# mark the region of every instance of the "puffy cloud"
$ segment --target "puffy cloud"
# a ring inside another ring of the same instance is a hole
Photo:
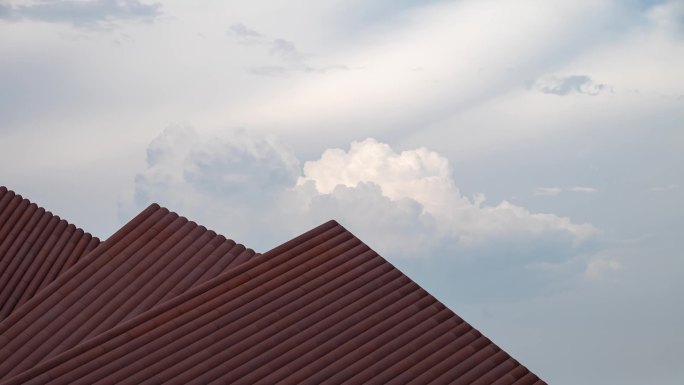
[[[362,182],[372,182],[381,187],[382,194],[395,201],[404,198],[414,199],[432,213],[437,212],[455,192],[458,196],[458,191],[451,178],[451,172],[448,160],[436,153],[423,148],[397,153],[387,144],[380,143],[373,139],[367,139],[360,142],[353,142],[348,152],[341,149],[329,149],[324,152],[319,160],[308,162],[303,166],[304,176],[299,179],[298,184],[313,180],[318,192],[325,194],[331,193],[337,185],[353,187]]]
[[[293,218],[304,229],[312,227],[330,219],[336,219],[380,252],[391,258],[411,256],[428,257],[431,252],[445,244],[448,240],[443,237],[433,217],[425,212],[421,204],[411,199],[393,200],[384,195],[380,186],[371,182],[362,182],[352,187],[339,184],[328,193],[320,193],[312,181],[307,181],[284,193],[283,210],[288,218]],[[293,208],[288,211],[287,207]]]
[[[468,197],[461,194],[453,179],[449,161],[439,154],[422,148],[397,153],[388,145],[372,139],[352,143],[349,150],[328,149],[317,160],[306,162],[302,168],[295,155],[278,138],[257,136],[239,130],[213,135],[201,135],[189,127],[174,127],[166,130],[149,145],[147,160],[147,168],[136,177],[134,193],[126,206],[128,215],[155,200],[259,249],[265,249],[299,232],[333,218],[359,234],[372,246],[391,257],[428,257],[433,254],[512,255],[522,264],[566,259],[594,238],[599,231],[591,225],[574,223],[568,218],[546,213],[535,213],[506,201],[487,206],[484,194]]]
[[[590,77],[583,75],[571,75],[569,76],[563,76],[559,77],[555,76],[550,76],[544,77],[535,82],[533,88],[540,92],[562,96],[568,95],[573,93],[577,93],[595,96],[603,92],[609,91],[612,89],[605,84],[595,82]]]
[[[211,135],[200,134],[190,127],[184,126],[169,127],[150,143],[147,150],[147,168],[135,176],[134,191],[122,200],[121,217],[129,217],[152,202],[157,202],[181,213],[229,236],[256,247],[264,247],[281,239],[268,238],[269,234],[275,234],[273,230],[280,228],[282,219],[277,203],[284,190],[295,184],[300,174],[299,161],[287,147],[274,136],[255,136],[243,130],[230,130]],[[266,227],[264,231],[258,230],[262,226]]]
[[[421,215],[430,216],[434,222],[435,230],[443,238],[465,245],[496,239],[519,237],[541,237],[555,233],[566,235],[580,242],[596,234],[597,230],[589,224],[576,224],[565,218],[550,214],[533,213],[522,207],[503,201],[496,205],[484,205],[486,198],[482,193],[470,198],[462,195],[455,184],[448,160],[437,153],[421,148],[397,153],[389,146],[370,138],[360,142],[353,142],[349,150],[335,149],[326,150],[319,160],[304,164],[303,175],[297,183],[313,182],[318,193],[334,195],[336,186],[354,188],[363,183],[372,183],[378,186],[383,196],[394,202],[405,200],[415,201],[421,208]]]
[[[167,129],[150,144],[147,151],[147,171],[141,176],[146,181],[160,180],[170,184],[187,183],[204,192],[223,194],[233,191],[255,190],[265,192],[279,186],[291,186],[299,175],[299,160],[274,136],[258,137],[249,134],[243,130],[235,130],[217,135],[203,136],[197,134],[192,128],[184,126],[175,126]]]

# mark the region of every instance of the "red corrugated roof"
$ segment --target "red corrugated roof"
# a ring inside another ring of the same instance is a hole
[[[62,275],[0,323],[0,378],[19,373],[117,325],[226,271],[253,256],[254,252],[158,205],[151,205],[120,230],[81,259]]]
[[[58,271],[64,271],[0,322],[0,384],[233,384],[308,384],[331,383],[368,384],[469,384],[524,385],[545,383],[340,225],[332,220],[261,255],[155,204],[139,214],[115,234],[82,257],[62,256]],[[0,245],[4,282],[32,282],[42,268],[33,267],[38,255],[64,255],[61,233],[49,238],[61,222],[32,206],[5,189],[0,191]],[[92,242],[86,240],[80,256]]]
[[[99,243],[99,239],[33,203],[3,186],[0,186],[0,320],[5,319],[14,309],[27,301],[43,288],[78,261],[80,257],[96,247]]]
[[[365,384],[444,383],[469,384],[544,384],[538,378],[337,223],[331,221],[264,254],[250,259],[232,269],[31,368],[2,384],[115,384],[167,383],[172,384],[268,384],[279,383],[302,384],[335,383]]]

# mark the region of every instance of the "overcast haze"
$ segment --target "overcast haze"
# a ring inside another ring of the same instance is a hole
[[[153,201],[262,252],[329,219],[337,220],[550,384],[684,384],[684,279],[684,1],[534,0],[388,1],[210,1],[66,0],[0,1],[0,182],[104,239]]]

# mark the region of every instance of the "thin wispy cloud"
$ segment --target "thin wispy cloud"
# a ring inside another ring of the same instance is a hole
[[[539,187],[534,190],[534,195],[539,196],[555,196],[560,194],[563,192],[591,193],[598,192],[598,189],[592,187],[580,186],[576,186],[571,188],[551,187]]]
[[[230,26],[228,30],[228,36],[232,37],[241,43],[260,45],[264,47],[270,55],[286,61],[297,63],[303,58],[303,54],[296,48],[294,43],[288,40],[279,37],[273,38],[267,36],[253,29],[248,27],[241,23],[237,23]]]
[[[596,82],[588,76],[584,75],[571,75],[562,77],[552,76],[544,77],[534,82],[533,89],[543,93],[564,96],[575,93],[595,96],[605,92],[610,92],[613,90],[608,85]]]
[[[294,62],[296,63],[302,61],[302,55],[297,49],[293,43],[284,39],[277,38],[273,41],[268,52],[272,55],[288,61]]]
[[[229,33],[232,35],[247,41],[251,41],[260,39],[264,38],[262,34],[254,30],[247,27],[241,23],[237,23],[229,26]]]
[[[540,187],[536,189],[535,188],[534,195],[541,196],[554,196],[560,194],[563,190],[562,188],[556,187]]]
[[[604,278],[607,274],[621,270],[623,267],[621,263],[615,260],[607,259],[594,259],[589,262],[584,274],[585,278],[592,280],[598,280]]]
[[[228,35],[240,43],[245,44],[261,46],[267,53],[277,61],[277,64],[259,65],[250,66],[246,68],[246,72],[253,75],[272,77],[280,77],[287,76],[298,73],[312,73],[323,74],[331,71],[344,70],[349,70],[349,67],[342,65],[334,65],[316,66],[310,65],[307,61],[306,55],[300,51],[292,41],[278,37],[269,37],[241,23],[237,23],[230,26],[228,30]]]
[[[139,21],[150,22],[162,14],[162,3],[144,3],[137,0],[91,0],[87,1],[69,0],[39,0],[26,5],[0,5],[0,18],[9,21],[34,21],[52,23],[67,23],[77,27],[83,27],[106,26],[116,22],[125,21]]]
[[[346,66],[337,65],[337,66],[320,67],[298,66],[294,67],[278,66],[255,66],[247,68],[247,72],[254,75],[265,76],[280,77],[292,75],[294,73],[324,74],[333,71],[347,71],[351,69]]]
[[[568,190],[572,192],[587,193],[594,193],[598,191],[598,189],[592,187],[580,186],[576,186],[571,188]]]
[[[656,186],[649,188],[649,191],[653,192],[657,192],[659,193],[672,191],[676,189],[677,189],[678,186],[675,184],[669,184],[671,185],[663,186]]]

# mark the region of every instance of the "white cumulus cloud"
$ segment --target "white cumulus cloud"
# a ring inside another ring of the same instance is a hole
[[[299,178],[298,185],[312,181],[319,194],[334,194],[336,185],[354,188],[363,182],[377,185],[383,196],[394,202],[409,199],[420,205],[422,215],[428,215],[433,219],[438,233],[451,240],[466,244],[481,242],[495,238],[522,236],[542,236],[546,234],[559,233],[568,235],[574,239],[580,241],[595,235],[597,230],[589,224],[575,224],[570,219],[550,214],[532,213],[526,209],[506,201],[493,205],[485,205],[486,198],[482,193],[472,197],[463,196],[454,182],[448,159],[435,152],[422,148],[397,153],[388,145],[372,139],[352,143],[349,150],[335,149],[326,150],[319,160],[308,162],[304,165],[303,176]]]
[[[524,207],[505,201],[487,205],[485,195],[464,196],[456,185],[448,159],[437,153],[423,148],[397,152],[388,145],[372,139],[353,142],[348,150],[328,149],[316,160],[305,163],[303,167],[292,151],[276,137],[254,135],[243,131],[229,131],[216,135],[203,135],[188,127],[175,127],[166,130],[149,145],[146,169],[137,175],[134,190],[124,206],[127,215],[155,201],[229,236],[262,250],[329,219],[337,219],[379,251],[391,257],[428,257],[436,253],[451,255],[500,253],[502,258],[515,254],[522,264],[549,259],[567,258],[575,250],[597,236],[598,230],[590,224],[575,223],[569,218],[547,213],[534,213]]]
[[[166,129],[147,146],[147,167],[136,175],[133,191],[122,199],[120,217],[129,219],[137,211],[155,201],[227,236],[257,248],[265,247],[283,239],[270,237],[281,224],[282,217],[277,203],[285,190],[295,184],[300,173],[299,160],[277,137],[253,135],[243,130],[230,130],[211,135],[200,134],[189,126],[174,126]]]

